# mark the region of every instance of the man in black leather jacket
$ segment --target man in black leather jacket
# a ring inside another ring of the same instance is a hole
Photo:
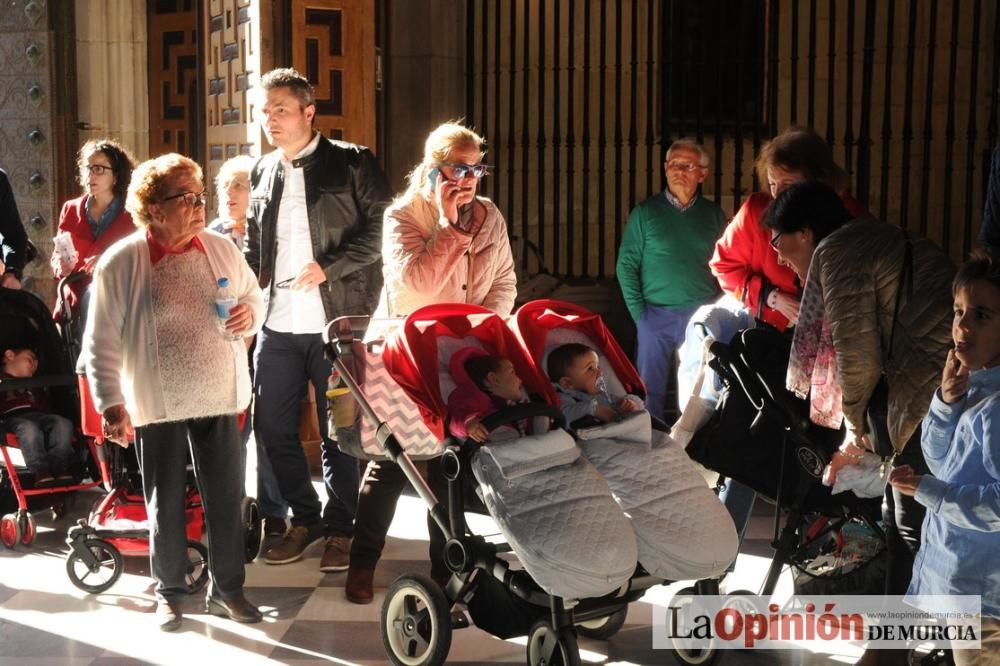
[[[292,509],[291,526],[280,543],[265,551],[264,560],[271,565],[298,561],[309,544],[325,536],[326,544],[320,567],[323,571],[346,570],[358,493],[358,465],[355,459],[340,452],[327,431],[325,390],[331,367],[323,355],[321,333],[326,322],[341,315],[369,315],[374,311],[382,284],[381,255],[383,211],[392,193],[371,151],[357,145],[326,139],[312,128],[316,107],[312,85],[294,69],[276,69],[261,77],[262,120],[269,143],[278,149],[260,159],[252,170],[246,256],[265,293],[268,317],[258,338],[255,356],[255,432],[271,462],[281,493]],[[327,499],[323,508],[313,487],[298,430],[301,407],[309,381],[314,385],[320,430],[323,437],[322,460]]]

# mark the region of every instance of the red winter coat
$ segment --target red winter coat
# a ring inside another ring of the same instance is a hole
[[[770,244],[771,233],[763,223],[763,217],[772,199],[768,193],[758,192],[751,195],[742,205],[716,244],[710,267],[723,290],[741,300],[755,317],[760,306],[760,319],[783,331],[788,327],[788,321],[783,315],[761,303],[761,295],[765,286],[773,286],[788,294],[799,294],[800,288],[793,269],[779,265],[777,253]],[[868,215],[867,210],[847,193],[841,195],[843,203],[854,218]]]
[[[88,194],[68,201],[62,206],[58,226],[58,232],[67,232],[71,235],[74,247],[78,254],[78,261],[71,272],[80,271],[88,259],[100,256],[110,245],[136,231],[136,227],[130,215],[124,208],[99,237],[95,239],[92,229],[87,221],[84,207]],[[72,312],[76,313],[76,306],[83,292],[91,281],[87,278],[70,284],[65,295]],[[61,279],[67,275],[57,270],[56,278]]]

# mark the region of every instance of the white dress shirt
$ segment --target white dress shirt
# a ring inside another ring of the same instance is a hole
[[[289,162],[282,154],[282,166],[284,173],[284,184],[279,205],[276,227],[276,254],[273,279],[275,285],[297,276],[305,265],[315,260],[312,246],[306,201],[304,170],[302,166],[295,166],[294,161],[312,154],[322,137],[317,132],[311,142]],[[270,295],[268,314],[265,324],[270,330],[286,333],[301,334],[321,333],[327,321],[319,289],[326,288],[324,283],[305,291],[297,291],[286,288],[272,288]]]

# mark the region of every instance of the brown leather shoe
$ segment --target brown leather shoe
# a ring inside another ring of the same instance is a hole
[[[352,567],[349,568],[345,585],[345,597],[352,603],[365,605],[371,603],[374,597],[373,590],[374,569]]]
[[[206,612],[219,617],[227,617],[234,621],[242,623],[256,623],[262,621],[262,615],[259,609],[248,602],[243,595],[230,599],[221,599],[210,597],[206,597]]]
[[[180,628],[183,616],[179,603],[175,601],[169,601],[159,600],[155,612],[156,620],[160,630],[166,632],[173,632]]]
[[[335,537],[327,537],[325,543],[324,553],[321,559],[320,570],[324,572],[335,572],[349,569],[349,560],[351,544],[351,537],[341,536]]]

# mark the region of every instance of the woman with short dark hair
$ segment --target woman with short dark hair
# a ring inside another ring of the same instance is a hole
[[[61,279],[79,270],[92,275],[97,260],[110,245],[135,231],[135,226],[124,204],[134,165],[134,159],[126,147],[111,139],[94,139],[86,142],[79,150],[77,164],[79,180],[84,192],[82,196],[68,201],[63,205],[58,222],[58,234],[68,234],[72,244],[73,256],[54,249],[50,263],[56,278]],[[79,330],[85,325],[86,309],[86,291],[90,283],[90,277],[68,284],[67,293],[60,295],[66,299],[74,320],[81,316]],[[57,320],[62,315],[56,311]]]
[[[946,255],[929,240],[908,235],[904,230],[869,217],[856,219],[844,206],[839,195],[822,183],[801,183],[788,188],[777,197],[764,221],[770,229],[770,242],[780,264],[790,267],[804,284],[802,303],[794,335],[788,374],[788,388],[803,398],[810,394],[812,421],[830,427],[846,426],[847,438],[832,467],[857,462],[871,443],[867,433],[866,417],[873,394],[881,380],[887,387],[887,431],[894,453],[892,467],[909,465],[920,473],[927,473],[920,445],[920,424],[926,414],[951,346],[952,299],[951,284],[956,270]],[[919,542],[924,508],[913,499],[887,485],[883,507],[890,561],[886,593],[905,594]]]

